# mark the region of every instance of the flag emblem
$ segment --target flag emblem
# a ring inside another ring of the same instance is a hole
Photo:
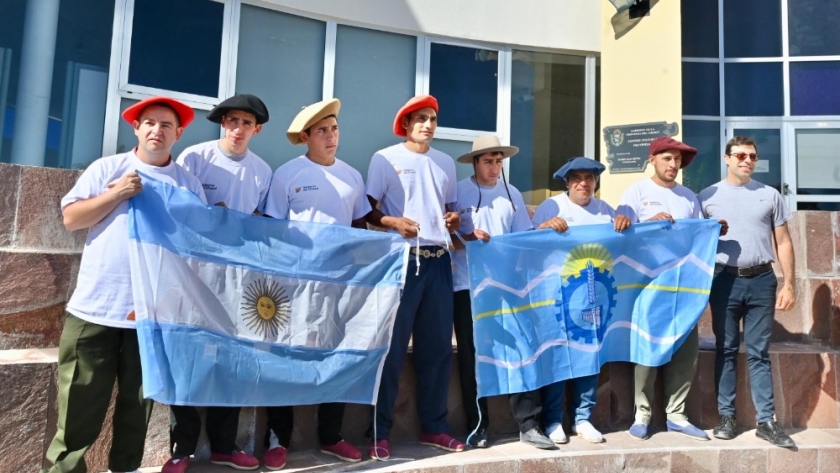
[[[247,327],[260,336],[272,339],[276,338],[281,329],[285,328],[288,323],[290,311],[290,299],[286,296],[285,291],[281,285],[270,279],[257,279],[246,288],[242,295],[241,314],[246,323]]]

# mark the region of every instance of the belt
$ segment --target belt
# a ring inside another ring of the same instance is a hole
[[[439,247],[412,247],[410,251],[413,254],[418,255],[425,258],[438,258],[442,256],[447,253],[447,249]]]
[[[766,263],[748,268],[740,268],[732,266],[724,266],[724,270],[729,273],[734,274],[738,276],[745,277],[749,277],[765,273],[772,270],[772,263]]]

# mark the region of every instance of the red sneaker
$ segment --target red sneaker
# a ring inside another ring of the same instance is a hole
[[[260,463],[254,456],[250,455],[243,451],[234,451],[228,454],[213,452],[211,452],[210,462],[214,464],[229,466],[235,469],[242,470],[254,470],[259,468]]]
[[[431,434],[427,433],[421,433],[419,441],[422,444],[433,446],[451,452],[460,452],[464,450],[465,444],[446,433]]]
[[[331,455],[348,462],[357,462],[361,460],[361,452],[347,441],[342,440],[337,443],[332,445],[321,445],[321,452],[326,454]]]
[[[376,441],[371,441],[368,451],[368,453],[371,459],[384,460],[388,460],[390,457],[390,450],[389,441],[386,439],[381,439]]]
[[[184,473],[189,466],[190,462],[190,457],[180,458],[181,459],[170,458],[163,466],[160,473]]]
[[[286,465],[287,449],[281,446],[278,446],[267,451],[263,456],[263,462],[267,470],[280,470]]]

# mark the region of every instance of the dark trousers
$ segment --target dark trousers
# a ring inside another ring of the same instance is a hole
[[[410,257],[406,268],[407,276],[401,301],[396,315],[390,349],[386,357],[378,394],[374,424],[367,434],[378,439],[388,439],[394,419],[394,407],[398,392],[400,374],[406,357],[409,340],[413,334],[413,346],[414,364],[417,380],[416,398],[422,432],[434,434],[448,432],[447,415],[447,398],[452,358],[453,294],[451,261],[448,253],[438,258],[422,258],[418,276],[414,255]]]
[[[740,344],[740,327],[743,319],[745,345],[751,391],[758,423],[774,420],[773,384],[769,356],[769,345],[774,321],[777,281],[774,271],[770,271],[751,277],[742,277],[723,271],[714,278],[711,290],[710,301],[716,345],[715,377],[718,396],[719,415],[735,415],[736,377],[737,360]]]
[[[118,389],[113,416],[113,431],[107,466],[113,471],[131,471],[139,468],[143,456],[146,432],[153,402],[143,397],[141,368],[136,330],[109,327],[88,322],[67,313],[60,341],[58,360],[58,394],[57,431],[46,453],[47,460],[53,464],[52,468],[41,470],[53,473],[84,473],[88,471],[84,455],[100,434],[110,402],[115,381]]]
[[[192,406],[178,406],[172,405],[170,409],[170,448],[174,458],[182,458],[194,454],[196,449],[201,430],[201,420],[197,408]],[[229,407],[211,406],[206,408],[206,429],[211,451],[226,454],[239,449],[235,443],[238,427],[240,407]]]
[[[321,445],[334,445],[342,440],[341,431],[346,403],[325,403],[318,406],[318,437]],[[288,448],[290,444],[294,421],[293,406],[266,407],[267,427],[265,438],[266,445],[268,445],[272,432],[277,437],[281,446]]]
[[[471,431],[478,427],[486,430],[489,421],[486,397],[477,399],[477,387],[475,363],[475,351],[470,293],[468,289],[454,292],[454,328],[457,345],[457,361],[459,369],[462,401],[467,418],[468,428]]]
[[[512,412],[515,419],[518,423],[520,432],[525,433],[534,428],[540,427],[540,418],[542,410],[542,403],[540,390],[534,390],[510,395],[509,399]]]

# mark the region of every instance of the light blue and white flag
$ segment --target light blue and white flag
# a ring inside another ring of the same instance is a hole
[[[706,306],[711,286],[720,224],[711,220],[681,220],[672,225],[668,221],[637,224],[622,233],[615,232],[611,224],[576,226],[563,233],[547,230],[516,233],[493,237],[490,242],[468,242],[467,249],[475,336],[478,389],[480,397],[534,390],[553,382],[598,373],[605,362],[628,361],[649,366],[658,366],[667,362],[696,325]]]
[[[129,226],[131,268],[137,325],[143,368],[144,395],[162,403],[180,405],[257,406],[316,404],[326,402],[375,403],[381,371],[389,345],[403,281],[406,242],[397,235],[338,226],[299,222],[251,216],[219,207],[206,206],[191,193],[143,176],[144,190],[131,199]]]

